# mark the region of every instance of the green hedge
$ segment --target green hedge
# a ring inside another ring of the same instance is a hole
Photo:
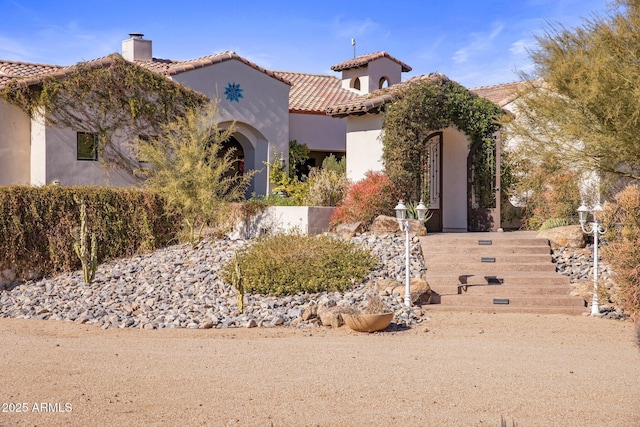
[[[95,233],[98,241],[98,261],[131,255],[164,246],[175,238],[181,219],[166,212],[164,200],[154,193],[131,188],[81,187],[65,187],[48,185],[43,187],[12,186],[0,187],[0,269],[15,269],[19,276],[33,272],[39,272],[47,276],[80,268],[80,262],[73,249],[73,231],[80,223],[80,201],[84,200],[87,206],[89,233]]]

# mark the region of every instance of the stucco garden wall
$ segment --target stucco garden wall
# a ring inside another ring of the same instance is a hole
[[[347,134],[346,138],[347,156],[347,177],[354,182],[356,182],[364,178],[365,172],[370,170],[377,171],[383,171],[382,157],[383,147],[380,137],[382,130],[382,117],[379,115],[364,115],[362,116],[351,116],[347,117]]]
[[[8,103],[0,98],[0,185],[21,184],[30,184],[30,119],[28,115],[17,107]]]
[[[287,232],[292,232],[296,231],[306,234],[317,234],[329,231],[329,223],[331,216],[335,209],[334,207],[296,206],[270,206],[264,211],[251,218],[245,220],[244,222],[237,224],[230,236],[233,239],[244,239],[251,238],[270,233]]]

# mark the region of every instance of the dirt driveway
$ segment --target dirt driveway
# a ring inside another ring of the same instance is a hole
[[[14,425],[27,426],[174,426],[317,426],[499,426],[502,416],[508,425],[529,426],[640,426],[640,351],[634,342],[632,323],[577,316],[555,315],[458,313],[433,312],[425,323],[406,331],[363,334],[341,329],[139,330],[102,330],[93,326],[51,321],[0,319],[0,426]]]

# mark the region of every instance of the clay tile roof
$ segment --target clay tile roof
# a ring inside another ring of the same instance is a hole
[[[24,76],[20,79],[20,83],[27,86],[36,85],[42,82],[46,78],[50,77],[58,79],[62,79],[72,73],[76,65],[62,67],[53,66],[47,71],[26,76]],[[111,55],[106,57],[100,58],[86,62],[91,68],[106,67],[110,65],[113,61]],[[0,88],[3,86],[0,82]]]
[[[410,66],[385,52],[381,50],[381,52],[372,53],[358,56],[354,58],[340,63],[332,66],[331,69],[334,71],[340,71],[367,66],[371,62],[377,59],[385,57],[397,63],[402,66],[402,72],[408,72],[412,70]]]
[[[220,53],[184,61],[153,58],[152,61],[135,61],[135,64],[148,69],[157,73],[164,74],[170,76],[176,75],[188,71],[205,67],[230,60],[237,60],[271,77],[290,85],[290,82],[271,71],[261,67],[254,63],[238,55],[233,50]]]
[[[55,65],[51,65],[11,61],[0,60],[0,88],[2,88],[10,81],[15,79],[30,78],[49,73],[61,69],[62,67]]]
[[[276,71],[274,73],[292,83],[289,98],[289,111],[292,113],[301,113],[326,114],[326,110],[329,106],[350,101],[359,97],[359,95],[351,91],[342,88],[340,79],[329,75],[312,74],[293,72]]]
[[[521,91],[525,89],[530,82],[520,81],[522,82],[515,82],[503,84],[479,87],[470,89],[471,92],[481,97],[488,99],[500,107],[503,107],[516,99]]]
[[[330,106],[326,109],[326,114],[336,117],[344,117],[350,115],[361,115],[369,113],[377,113],[383,109],[384,105],[394,100],[401,94],[403,89],[409,85],[419,81],[435,81],[441,79],[447,81],[449,80],[445,75],[436,73],[417,76],[387,88],[380,89],[365,95],[360,95],[356,98],[348,101]]]

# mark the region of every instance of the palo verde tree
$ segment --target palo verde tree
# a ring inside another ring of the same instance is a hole
[[[498,121],[503,111],[490,101],[472,94],[464,87],[440,74],[432,74],[427,77],[406,84],[404,88],[396,93],[396,98],[387,108],[384,116],[383,133],[383,160],[386,174],[403,194],[406,200],[417,201],[421,199],[427,200],[429,168],[429,161],[426,147],[427,139],[435,132],[454,125],[469,137],[474,160],[474,190],[482,205],[493,205],[494,194],[491,190],[495,159],[495,142],[492,135],[501,128]]]
[[[563,170],[596,171],[612,176],[640,179],[640,2],[628,0],[618,0],[613,3],[605,16],[594,16],[575,28],[567,28],[559,24],[550,26],[543,35],[537,37],[537,47],[529,54],[536,67],[531,74],[523,74],[523,78],[531,82],[528,89],[519,99],[517,118],[508,125],[508,133],[522,142],[518,149],[519,158],[542,162],[553,157]]]
[[[158,137],[140,141],[139,146],[140,157],[150,166],[138,168],[135,172],[145,178],[144,185],[163,196],[171,207],[175,208],[183,218],[187,239],[193,244],[199,241],[203,227],[216,222],[227,203],[242,200],[255,172],[232,173],[236,160],[233,148],[225,150],[223,143],[229,139],[236,129],[232,126],[222,130],[219,126],[219,110],[216,102],[211,102],[203,107],[187,110],[183,116],[162,125]]]
[[[23,109],[32,117],[40,116],[50,126],[97,134],[99,159],[108,165],[121,167],[131,173],[138,163],[129,143],[135,143],[140,135],[154,136],[158,134],[162,126],[177,117],[183,116],[187,110],[204,104],[208,101],[205,96],[165,77],[124,60],[120,55],[114,54],[102,59],[78,64],[39,79],[18,79],[11,81],[1,93],[4,98]]]

